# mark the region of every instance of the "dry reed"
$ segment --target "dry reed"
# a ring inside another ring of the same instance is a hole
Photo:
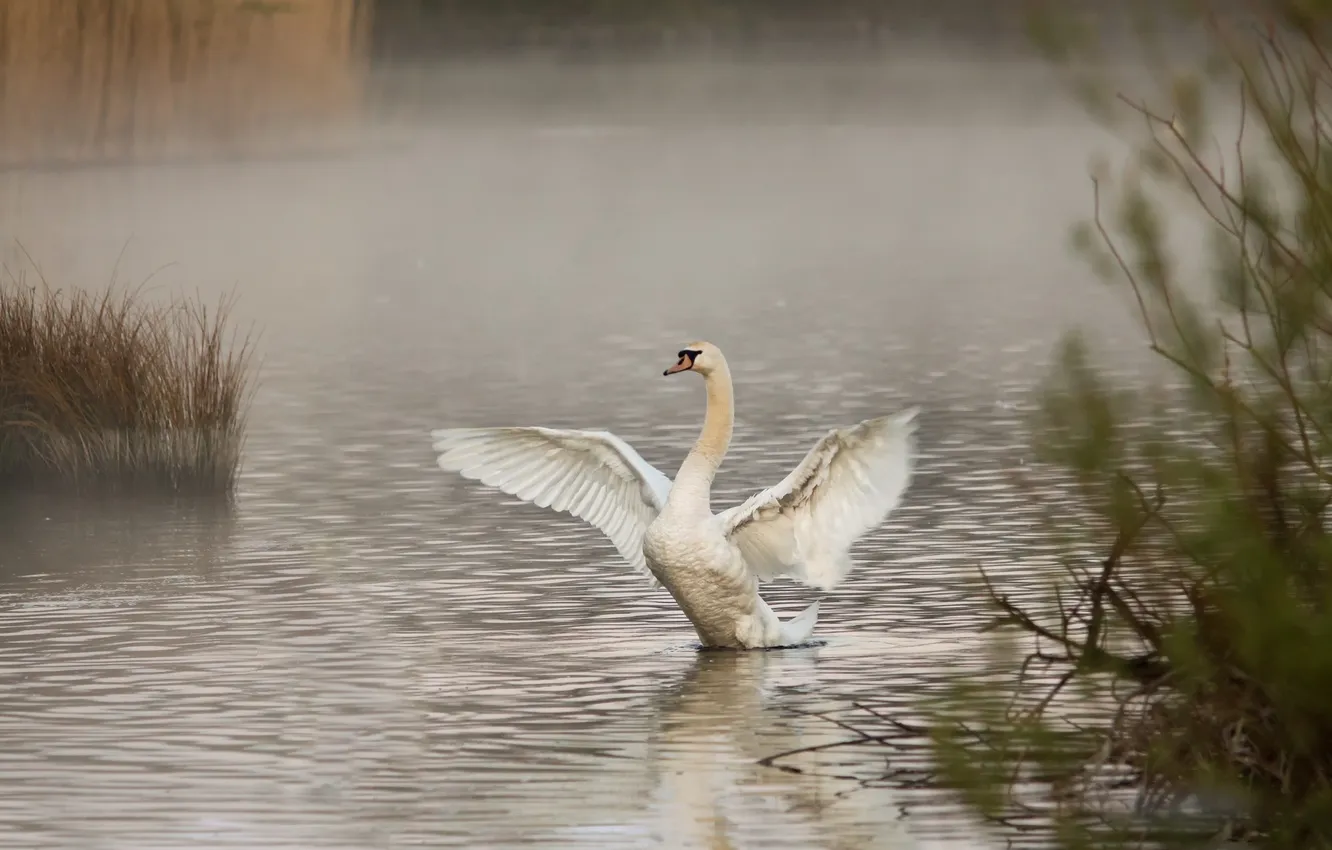
[[[151,160],[206,155],[242,155],[300,149],[323,142],[340,123],[355,116],[360,101],[369,5],[359,0],[31,0],[0,1],[0,167]]]
[[[211,308],[200,299],[151,303],[137,291],[62,291],[26,284],[24,278],[6,274],[0,281],[0,487],[225,494],[232,490],[239,467],[249,390],[250,338],[238,341],[228,331],[228,298]]]

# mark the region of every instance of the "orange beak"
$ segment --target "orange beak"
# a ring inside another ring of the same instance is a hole
[[[693,365],[692,359],[686,356],[682,356],[678,362],[664,371],[662,375],[667,376],[692,369]]]

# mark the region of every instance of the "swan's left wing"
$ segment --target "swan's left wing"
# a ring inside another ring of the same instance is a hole
[[[534,505],[572,514],[601,530],[628,562],[656,585],[641,550],[646,529],[664,507],[672,481],[640,456],[630,445],[609,432],[527,427],[438,429],[431,432],[439,467],[491,486]]]
[[[829,590],[843,579],[851,567],[849,548],[863,534],[881,523],[899,502],[912,474],[916,407],[891,416],[867,420],[849,428],[836,430],[823,437],[783,481],[718,515],[726,534],[735,543],[752,571],[762,580],[785,576],[823,590]]]

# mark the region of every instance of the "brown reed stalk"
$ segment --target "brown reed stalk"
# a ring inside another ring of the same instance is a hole
[[[141,490],[174,493],[226,494],[232,490],[239,469],[250,389],[251,337],[235,338],[228,323],[232,299],[225,297],[212,307],[200,298],[153,302],[139,290],[56,290],[7,272],[0,280],[0,488],[47,487],[80,490]]]

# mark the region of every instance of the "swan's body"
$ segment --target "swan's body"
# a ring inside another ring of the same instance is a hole
[[[602,530],[629,563],[669,590],[706,646],[752,648],[794,645],[809,639],[817,617],[818,602],[783,623],[758,594],[758,582],[785,576],[826,591],[839,584],[851,567],[849,548],[860,536],[883,521],[899,501],[911,475],[915,408],[834,431],[820,440],[786,479],[735,507],[713,515],[710,503],[711,484],[729,445],[734,422],[732,381],[725,359],[715,345],[697,343],[680,352],[680,363],[665,372],[698,371],[706,378],[707,410],[701,435],[672,482],[623,441],[608,432],[546,429],[540,427],[447,429],[432,432],[439,466],[541,506],[571,513]]]

